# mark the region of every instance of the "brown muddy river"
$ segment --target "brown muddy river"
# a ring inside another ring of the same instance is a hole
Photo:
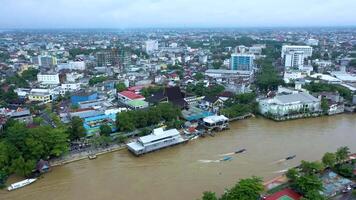
[[[339,115],[337,116],[298,120],[283,122],[275,122],[261,118],[250,119],[231,123],[230,130],[219,133],[214,137],[200,138],[191,142],[165,149],[139,157],[134,156],[126,150],[116,152],[100,156],[95,160],[84,160],[55,168],[41,179],[31,185],[12,192],[0,191],[0,199],[13,200],[89,200],[164,199],[180,200],[185,199],[198,199],[203,191],[210,190],[221,194],[225,187],[231,186],[239,179],[254,175],[264,177],[265,180],[278,176],[280,172],[298,164],[300,160],[313,160],[320,159],[324,152],[334,151],[341,146],[349,146],[352,151],[356,153],[356,115]],[[246,148],[248,152],[238,155],[233,155],[232,161],[218,162],[212,162],[223,157],[220,155],[228,153],[240,148]],[[275,162],[292,154],[298,155],[295,160],[279,163]],[[15,178],[11,178],[9,182],[14,182]]]

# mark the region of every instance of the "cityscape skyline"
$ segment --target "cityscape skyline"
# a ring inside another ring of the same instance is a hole
[[[122,0],[118,1],[110,0],[98,1],[96,0],[78,1],[60,0],[54,2],[41,0],[17,0],[13,1],[7,0],[0,0],[2,5],[0,9],[0,29],[38,29],[77,28],[111,28],[115,29],[128,28],[189,28],[198,27],[202,28],[273,27],[305,27],[354,26],[356,23],[356,19],[353,9],[356,5],[356,1],[348,0],[337,1],[333,0],[321,1],[321,0],[290,2],[287,4],[281,0],[263,1],[259,0],[243,1],[221,0],[223,1],[201,0],[196,0],[192,2],[187,0],[174,1],[162,0],[140,0],[134,1]]]

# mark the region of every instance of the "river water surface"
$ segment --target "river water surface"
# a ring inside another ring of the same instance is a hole
[[[55,168],[41,179],[29,186],[12,192],[0,191],[0,199],[13,200],[101,200],[170,199],[174,200],[189,199],[196,199],[200,197],[203,191],[209,190],[222,193],[225,187],[231,186],[241,178],[245,178],[254,175],[262,177],[266,180],[280,175],[282,171],[297,165],[302,160],[317,160],[327,151],[334,151],[341,146],[349,146],[352,151],[356,153],[356,115],[339,115],[337,116],[305,119],[283,122],[276,122],[261,118],[249,119],[231,123],[230,130],[218,133],[215,137],[200,138],[191,142],[158,151],[139,157],[134,156],[126,150],[116,152],[100,156],[94,160],[83,160]],[[248,152],[238,155],[233,155],[232,161],[218,162],[213,162],[222,158],[221,154],[232,152],[240,148],[246,148]],[[296,159],[285,162],[276,162],[281,159],[293,154],[297,155]],[[16,178],[11,178],[9,182],[15,182]]]

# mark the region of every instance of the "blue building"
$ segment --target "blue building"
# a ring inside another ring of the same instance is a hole
[[[82,92],[80,93],[78,93],[71,96],[71,104],[74,105],[78,105],[79,102],[95,100],[98,98],[98,94],[95,92],[90,93]]]
[[[90,136],[100,132],[100,126],[104,124],[110,126],[113,132],[117,130],[116,125],[116,114],[113,113],[108,115],[104,114],[95,116],[84,118],[83,126],[86,131],[87,136]]]
[[[253,63],[254,55],[246,54],[233,54],[231,55],[230,66],[231,70],[248,71],[252,71],[253,69]]]

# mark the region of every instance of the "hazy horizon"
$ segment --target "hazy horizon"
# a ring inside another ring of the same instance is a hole
[[[356,0],[301,0],[294,2],[287,2],[283,0],[271,0],[267,1],[261,0],[196,0],[192,1],[186,0],[173,1],[167,0],[61,0],[54,1],[41,0],[0,0],[1,5],[0,10],[0,29],[121,29],[144,28],[260,28],[317,27],[354,27],[356,24],[356,15],[354,9],[356,6]]]

